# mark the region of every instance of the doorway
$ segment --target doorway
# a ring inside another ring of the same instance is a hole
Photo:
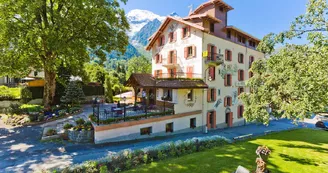
[[[214,111],[210,112],[208,112],[207,119],[207,125],[208,129],[215,129],[216,127],[216,112]]]
[[[226,116],[225,121],[228,126],[228,127],[232,127],[233,125],[233,113],[231,112],[227,113],[226,114],[225,118]]]

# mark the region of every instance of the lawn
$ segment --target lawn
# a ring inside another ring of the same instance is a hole
[[[274,173],[280,172],[301,173],[311,173],[328,172],[328,132],[324,131],[307,129],[300,129],[302,130],[297,130],[278,133],[260,137],[256,139],[224,146],[185,156],[179,158],[169,159],[159,162],[154,162],[150,164],[141,166],[132,170],[126,172],[129,173],[180,173],[184,172],[193,173],[217,173],[221,172],[226,173],[232,173],[240,164],[250,170],[254,170],[256,165],[255,162],[256,157],[255,150],[260,145],[266,145],[271,149],[272,153],[269,158],[269,163],[268,168]]]

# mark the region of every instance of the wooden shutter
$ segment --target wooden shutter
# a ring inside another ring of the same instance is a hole
[[[157,40],[157,44],[159,48],[161,45],[160,46],[160,41],[161,37],[160,36]]]
[[[213,45],[209,44],[207,45],[208,57],[207,57],[209,61],[211,57],[211,46]]]
[[[173,70],[173,74],[175,78],[177,75],[177,69],[175,68],[171,70]]]
[[[240,117],[240,104],[237,108],[237,115],[239,119]]]
[[[232,75],[230,73],[229,78],[230,82],[229,86],[232,86]]]
[[[216,111],[213,111],[213,123],[214,123],[212,127],[212,128],[216,128]]]
[[[213,56],[214,54],[213,60],[216,61],[217,53],[217,47],[215,45],[213,49],[214,49],[213,52],[214,50],[213,54],[214,52]]]
[[[224,107],[227,107],[227,97],[225,97],[224,100]]]
[[[184,50],[184,56],[186,60],[188,57],[188,47],[185,47]]]
[[[229,106],[232,106],[232,99],[233,98],[229,97]]]
[[[207,128],[210,129],[211,128],[210,119],[211,112],[208,112],[207,115]]]
[[[187,28],[187,36],[190,37],[191,35],[191,27],[189,25]]]
[[[162,78],[162,70],[159,70],[159,77]]]
[[[225,60],[228,60],[228,50],[225,50]]]
[[[161,54],[160,57],[160,63],[162,63],[162,59],[163,59]]]
[[[213,88],[214,94],[213,92],[214,96],[214,101],[216,101],[217,94],[216,96],[217,93],[215,88],[214,90]]]
[[[240,75],[241,81],[244,81],[244,70],[241,70],[241,74]]]
[[[177,32],[174,32],[173,37],[173,42],[176,42],[177,40]]]
[[[176,49],[173,53],[173,64],[177,64],[177,52]]]
[[[181,38],[184,38],[184,28],[182,28],[181,33]]]
[[[225,74],[224,79],[224,86],[227,86],[227,74]]]
[[[241,70],[238,70],[238,81],[241,81]]]
[[[192,56],[195,57],[196,55],[196,46],[193,45],[192,48]]]
[[[171,56],[171,52],[168,52],[167,59],[167,63],[169,64],[173,63],[171,61],[170,54]]]
[[[165,35],[163,35],[162,38],[162,45],[165,45]]]
[[[210,102],[211,102],[211,89],[208,89],[207,92],[207,101]]]

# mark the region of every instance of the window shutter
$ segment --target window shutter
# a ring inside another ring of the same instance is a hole
[[[173,53],[173,63],[176,64],[177,64],[177,53],[176,49]]]
[[[177,40],[177,32],[174,32],[173,37],[173,42],[176,42]]]
[[[244,81],[244,70],[241,70],[241,81]]]
[[[229,122],[230,120],[232,125],[233,123],[233,112],[230,112],[230,119]]]
[[[241,70],[238,70],[238,81],[241,81]]]
[[[244,107],[245,106],[241,105],[241,111],[240,116],[243,117]]]
[[[207,101],[210,102],[211,100],[211,89],[208,89],[207,92]]]
[[[213,111],[213,124],[214,122],[213,127],[214,128],[216,128],[216,111]]]
[[[232,99],[233,98],[229,97],[229,106],[232,106]]]
[[[160,56],[159,60],[160,58],[160,62],[158,63],[162,63],[162,55],[158,55]]]
[[[210,60],[211,54],[211,46],[213,45],[209,44],[207,46],[208,56],[208,60]]]
[[[191,67],[193,66],[189,67],[190,74],[190,78],[194,77],[193,76],[193,67]]]
[[[210,117],[211,113],[209,111],[207,114],[207,124],[206,124],[208,129],[212,128],[211,127],[210,121]]]
[[[215,94],[217,94],[216,89],[212,89],[214,90],[214,101],[216,101],[216,99],[217,95]]]
[[[189,25],[187,29],[188,30],[187,33],[188,37],[192,36],[191,35],[191,27]]]
[[[167,57],[167,63],[169,64],[173,63],[171,61],[170,55],[170,52],[168,52]]]
[[[225,97],[224,100],[224,107],[227,107],[227,97]]]
[[[228,50],[225,50],[225,60],[228,60]]]
[[[184,56],[186,60],[188,57],[188,47],[185,47],[184,50]]]
[[[181,38],[184,38],[184,28],[182,28],[181,31]]]
[[[193,49],[192,52],[192,56],[195,57],[196,55],[196,46],[193,45],[192,48]]]
[[[162,78],[162,70],[159,70],[159,76],[158,74],[159,78]]]
[[[160,36],[157,40],[157,44],[159,48],[161,46],[160,43],[160,38],[161,38]]]
[[[228,78],[227,74],[225,74],[224,79],[224,86],[227,86],[227,76]]]
[[[165,35],[163,35],[162,38],[162,45],[165,45]]]
[[[177,69],[175,67],[173,70],[174,77],[178,76],[177,75]]]
[[[238,106],[237,109],[237,114],[238,118],[242,117],[240,116],[241,114],[240,110],[240,106]]]
[[[230,82],[229,86],[232,86],[232,75],[229,75]]]
[[[218,47],[214,46],[214,55],[213,53],[214,57],[213,56],[214,59],[212,60],[216,61],[217,55],[217,48]]]

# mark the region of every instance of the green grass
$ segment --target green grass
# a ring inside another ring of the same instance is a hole
[[[255,161],[256,157],[255,150],[260,145],[266,145],[270,148],[272,152],[269,158],[269,163],[268,167],[273,173],[277,173],[281,172],[286,173],[288,172],[293,173],[311,173],[328,172],[328,132],[325,131],[305,129],[291,131],[278,133],[265,136],[252,140],[224,146],[185,156],[178,158],[170,159],[159,162],[154,162],[150,164],[141,166],[132,170],[126,172],[129,173],[182,173],[186,172],[199,173],[230,173],[236,170],[239,164],[250,170],[255,170],[256,165]]]

